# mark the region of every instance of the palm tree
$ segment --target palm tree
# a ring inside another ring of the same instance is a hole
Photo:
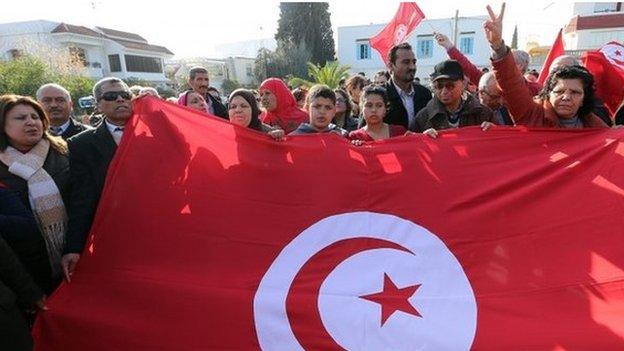
[[[345,65],[339,65],[338,61],[329,61],[322,67],[308,62],[308,74],[314,81],[310,81],[297,77],[293,77],[288,80],[288,84],[293,87],[305,86],[309,87],[316,84],[323,84],[328,86],[333,89],[338,88],[340,80],[349,76],[348,72],[351,66]]]

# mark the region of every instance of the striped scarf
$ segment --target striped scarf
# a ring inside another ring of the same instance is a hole
[[[53,277],[59,276],[61,272],[60,262],[64,243],[64,237],[67,226],[67,216],[64,204],[58,188],[49,174],[42,168],[49,151],[50,145],[48,139],[42,139],[28,153],[23,153],[10,146],[0,154],[0,160],[9,167],[9,172],[27,181],[29,201],[40,230],[44,236]]]

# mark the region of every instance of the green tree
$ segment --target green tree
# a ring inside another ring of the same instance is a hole
[[[275,38],[278,42],[278,52],[281,45],[293,44],[296,48],[303,43],[312,55],[310,61],[315,64],[323,64],[328,61],[333,61],[335,58],[335,50],[328,3],[324,2],[282,2],[280,5],[280,16],[278,24],[278,30]]]
[[[311,81],[296,77],[290,79],[288,83],[293,87],[304,86],[309,87],[315,84],[323,84],[328,86],[333,89],[338,88],[340,80],[348,77],[350,66],[346,65],[340,65],[336,60],[331,62],[327,62],[322,68],[320,65],[316,65],[312,63],[308,63],[308,75],[313,79]]]
[[[48,83],[57,83],[63,86],[70,91],[75,108],[78,108],[77,102],[80,97],[86,96],[91,94],[91,90],[94,83],[93,79],[78,74],[74,71],[62,70],[56,70],[39,58],[32,56],[26,55],[22,57],[14,60],[0,62],[0,94],[15,94],[35,97],[37,89],[42,85]]]
[[[226,96],[230,94],[233,91],[241,87],[241,85],[236,80],[224,79],[221,86],[223,90],[223,92]]]
[[[517,49],[518,47],[518,29],[517,25],[515,25],[513,34],[511,44],[511,48],[513,49]]]
[[[259,50],[255,62],[254,74],[256,81],[261,82],[267,78],[271,77],[284,78],[288,76],[296,76],[308,78],[308,69],[306,63],[311,60],[311,54],[303,42],[297,45],[290,43],[278,43],[278,48],[274,52],[264,48]]]

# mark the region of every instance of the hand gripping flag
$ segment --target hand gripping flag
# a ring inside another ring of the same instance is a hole
[[[135,112],[112,163],[89,241],[70,284],[64,284],[48,301],[49,310],[41,313],[34,329],[37,351],[172,350],[615,350],[624,349],[624,130],[533,130],[499,127],[484,133],[477,127],[442,132],[437,140],[420,135],[400,137],[357,147],[336,135],[306,135],[275,143],[266,135],[147,96],[136,101]]]
[[[386,64],[388,63],[388,53],[392,47],[406,41],[409,36],[412,32],[425,17],[424,13],[420,9],[415,2],[401,2],[398,10],[391,22],[387,24],[382,31],[372,38],[370,40],[371,47],[378,51],[381,57]]]

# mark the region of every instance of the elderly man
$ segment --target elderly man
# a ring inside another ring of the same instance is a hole
[[[439,45],[443,47],[447,52],[447,54],[451,59],[456,60],[461,64],[464,71],[472,84],[478,85],[480,79],[484,72],[473,64],[473,63],[457,49],[453,43],[445,34],[434,32],[434,37]],[[530,60],[530,56],[525,51],[519,50],[513,50],[513,54],[516,61],[516,65],[523,75],[527,70]],[[540,94],[542,87],[542,85],[536,82],[525,81],[530,91],[534,96]]]
[[[50,131],[53,135],[60,136],[65,140],[85,130],[92,129],[91,127],[78,122],[71,118],[73,107],[70,93],[63,87],[57,84],[51,83],[43,85],[37,90],[36,95],[37,100],[44,108],[50,120]]]
[[[416,71],[416,59],[413,50],[409,43],[403,43],[393,47],[389,53],[389,60],[388,67],[391,73],[391,78],[384,86],[388,94],[389,104],[384,122],[395,125],[401,125],[410,131],[416,131],[416,116],[421,109],[425,107],[432,97],[431,92],[425,87],[413,82]]]
[[[416,131],[426,134],[433,138],[437,137],[438,130],[468,126],[479,125],[483,128],[492,124],[493,118],[492,111],[487,107],[482,105],[471,95],[465,93],[466,83],[464,79],[464,73],[460,64],[454,60],[447,60],[436,65],[431,76],[434,98],[416,115]]]
[[[226,107],[217,99],[209,93],[209,76],[206,68],[199,66],[195,66],[190,69],[188,82],[190,87],[196,92],[203,96],[208,106],[207,112],[225,119],[228,119],[228,113]]]
[[[104,121],[96,128],[82,133],[70,139],[68,143],[70,156],[70,180],[71,186],[70,201],[68,209],[69,219],[64,255],[61,262],[66,279],[70,281],[71,276],[85,244],[103,188],[109,165],[115,153],[122,136],[125,125],[132,115],[132,94],[129,88],[122,80],[112,77],[107,77],[97,82],[93,89],[93,95],[96,100],[98,109],[104,117]]]
[[[496,78],[493,72],[486,72],[480,79],[478,89],[479,99],[481,104],[491,109],[493,113],[493,123],[500,125],[515,125],[507,109],[504,105],[504,99],[502,95],[502,92],[496,81]]]

